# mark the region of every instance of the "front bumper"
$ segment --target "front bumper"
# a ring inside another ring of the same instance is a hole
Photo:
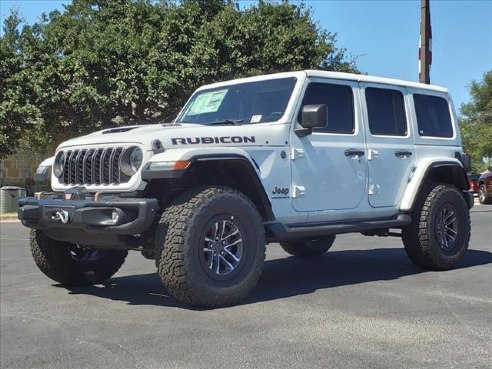
[[[40,199],[32,197],[19,200],[18,217],[26,227],[45,230],[51,233],[71,233],[75,235],[85,233],[92,235],[102,234],[121,235],[134,235],[139,234],[148,229],[154,221],[158,210],[158,199],[130,198],[122,198],[114,196],[96,201],[94,197],[88,196],[81,199],[66,200],[63,193],[51,193]]]

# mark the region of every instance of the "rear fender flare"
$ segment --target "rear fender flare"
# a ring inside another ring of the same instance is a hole
[[[400,210],[403,212],[411,211],[420,191],[425,183],[430,181],[432,182],[447,183],[453,185],[463,191],[469,191],[469,184],[466,173],[460,161],[456,159],[444,158],[441,160],[436,161],[435,159],[423,160],[417,163],[415,169],[404,194],[400,206]]]

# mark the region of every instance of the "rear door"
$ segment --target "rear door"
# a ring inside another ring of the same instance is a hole
[[[366,125],[366,135],[368,174],[369,180],[368,184],[369,204],[373,207],[396,207],[400,202],[406,185],[410,177],[415,161],[415,149],[411,129],[409,109],[409,103],[405,88],[371,83],[361,83],[363,107]]]

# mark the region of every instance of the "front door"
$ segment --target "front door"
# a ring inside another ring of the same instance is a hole
[[[361,113],[357,101],[354,97],[358,92],[358,82],[320,79],[312,79],[306,87],[299,113],[304,105],[319,104],[326,104],[328,113],[327,126],[322,128],[315,128],[311,134],[304,137],[299,137],[293,132],[291,140],[292,192],[292,201],[294,209],[298,211],[318,211],[336,209],[352,209],[357,207],[365,195],[367,174],[363,132],[361,128]],[[297,118],[300,122],[300,112]]]
[[[415,149],[411,129],[408,97],[405,89],[394,86],[384,86],[377,84],[361,83],[361,98],[363,103],[366,126],[367,157],[369,177],[368,186],[369,202],[372,207],[396,207],[400,202],[406,185],[411,175],[416,158]]]

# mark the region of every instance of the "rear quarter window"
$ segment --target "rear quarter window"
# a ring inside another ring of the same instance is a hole
[[[448,101],[441,97],[418,94],[413,95],[417,119],[419,136],[438,137],[449,138],[453,137],[453,130],[449,107]]]

